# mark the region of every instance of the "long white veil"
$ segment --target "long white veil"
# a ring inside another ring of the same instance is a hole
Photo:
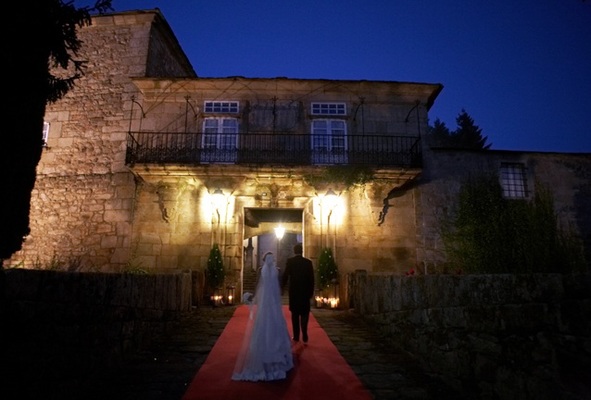
[[[272,380],[285,378],[287,371],[293,367],[290,339],[282,309],[281,296],[279,281],[279,273],[272,252],[264,255],[264,263],[261,270],[255,293],[250,310],[250,315],[245,332],[242,347],[237,359],[232,379],[239,380]]]

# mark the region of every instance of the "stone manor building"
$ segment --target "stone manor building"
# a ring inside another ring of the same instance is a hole
[[[442,84],[386,81],[238,77],[208,78],[197,75],[163,16],[157,9],[116,13],[92,17],[92,25],[80,29],[84,58],[88,60],[86,74],[62,100],[48,106],[45,121],[45,145],[32,198],[30,236],[8,264],[28,268],[59,268],[74,271],[204,272],[213,244],[220,245],[227,281],[241,290],[267,250],[278,253],[280,267],[296,242],[303,242],[305,255],[317,263],[322,249],[331,248],[341,276],[359,270],[403,274],[412,269],[422,274],[444,273],[446,258],[438,231],[438,219],[457,194],[462,178],[474,170],[499,170],[508,197],[525,198],[531,197],[535,180],[552,186],[561,223],[573,228],[585,240],[587,256],[591,259],[590,155],[496,151],[457,151],[429,148],[424,137],[428,129],[429,111],[443,88]],[[276,236],[276,227],[284,229],[284,236]]]

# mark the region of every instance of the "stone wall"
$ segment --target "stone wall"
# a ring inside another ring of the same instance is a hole
[[[398,276],[358,271],[349,277],[349,301],[358,313],[376,325],[394,344],[419,358],[426,369],[440,376],[444,381],[473,398],[486,399],[589,399],[591,376],[591,275],[534,274],[530,275],[444,275]]]
[[[575,233],[584,244],[587,263],[591,269],[591,200],[591,153],[548,153],[494,150],[480,151],[445,149],[434,150],[424,146],[423,151],[424,167],[422,175],[415,190],[417,236],[416,234],[417,267],[421,272],[430,274],[446,272],[446,256],[440,233],[441,220],[453,212],[453,206],[458,203],[458,196],[462,183],[468,178],[474,178],[483,174],[498,173],[502,162],[522,163],[526,166],[528,175],[527,182],[529,191],[534,194],[536,185],[540,184],[551,190],[559,226],[566,231]]]
[[[74,264],[66,267],[87,271],[117,272],[128,269],[134,263],[131,242],[136,184],[134,177],[125,164],[125,153],[128,129],[137,128],[131,125],[130,120],[138,121],[140,109],[132,99],[138,95],[132,81],[134,77],[166,75],[171,76],[196,76],[192,68],[174,36],[158,11],[126,12],[92,17],[92,24],[81,28],[77,34],[84,45],[80,51],[79,58],[86,61],[84,74],[61,100],[48,105],[44,120],[50,124],[47,143],[37,168],[37,177],[31,200],[30,227],[31,231],[21,251],[14,254],[5,265],[33,268],[45,267],[58,261],[68,265],[75,258]]]
[[[152,272],[204,271],[212,244],[220,243],[227,273],[238,282],[243,263],[245,231],[244,208],[281,208],[302,210],[301,232],[307,256],[315,262],[324,247],[332,247],[341,273],[351,273],[360,266],[375,272],[392,272],[401,275],[413,268],[425,274],[445,272],[445,253],[439,234],[439,222],[454,203],[463,177],[481,170],[498,170],[499,161],[524,161],[535,177],[554,189],[561,225],[576,228],[587,245],[587,257],[591,258],[591,156],[492,151],[481,152],[423,149],[425,169],[379,170],[371,183],[352,187],[330,187],[339,193],[342,206],[327,213],[318,204],[329,187],[311,187],[303,177],[322,169],[311,167],[307,169],[273,165],[262,168],[236,165],[125,165],[128,132],[147,131],[172,133],[202,130],[204,112],[199,111],[206,99],[223,98],[240,101],[243,106],[242,123],[254,130],[275,126],[310,131],[309,102],[343,100],[351,110],[363,109],[363,124],[353,118],[348,127],[350,133],[377,132],[415,136],[427,130],[428,117],[425,105],[438,90],[438,85],[393,82],[229,78],[178,78],[195,75],[177,40],[159,12],[151,10],[92,17],[92,25],[80,29],[80,37],[84,44],[79,57],[87,61],[85,74],[62,100],[48,105],[45,119],[50,125],[48,140],[37,169],[37,180],[31,198],[30,229],[22,250],[5,261],[5,265],[32,268],[62,267],[70,271],[122,272],[140,268]],[[210,195],[216,188],[225,190],[228,202],[220,216],[211,206]],[[418,96],[424,98],[415,122],[406,119]],[[276,105],[281,112],[275,121]]]
[[[341,296],[347,296],[346,304],[363,318],[371,322],[396,346],[415,356],[427,370],[471,398],[486,399],[585,400],[591,391],[591,275],[532,274],[528,275],[436,275],[402,276],[385,273],[370,273],[360,270],[342,279]],[[136,350],[156,335],[171,328],[200,296],[190,273],[155,275],[88,273],[70,273],[57,271],[6,269],[6,300],[2,308],[7,338],[27,337],[40,345],[49,343],[88,352],[88,362],[115,362],[129,352]]]
[[[189,273],[155,275],[92,273],[73,273],[43,270],[8,269],[6,273],[6,301],[2,310],[5,314],[3,331],[11,338],[34,338],[33,343],[50,343],[57,348],[63,347],[89,353],[88,357],[102,363],[116,362],[127,353],[132,352],[149,342],[154,336],[167,331],[192,307],[192,279]]]

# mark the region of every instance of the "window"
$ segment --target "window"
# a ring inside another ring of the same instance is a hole
[[[47,146],[48,136],[49,135],[50,123],[48,122],[44,122],[43,125],[42,142],[42,146],[45,147]]]
[[[335,115],[333,116],[342,115],[342,116],[346,115],[346,103],[311,103],[311,111],[312,115]]]
[[[239,113],[239,101],[204,101],[204,113]]]
[[[347,162],[346,126],[345,121],[341,120],[322,119],[312,120],[312,140],[313,162],[317,164],[338,164]]]
[[[511,199],[523,199],[528,197],[529,193],[527,183],[527,170],[523,163],[501,163],[500,172],[500,179],[504,197]]]
[[[235,163],[237,157],[238,121],[236,118],[205,118],[203,125],[202,147],[203,151],[201,162],[207,162]]]

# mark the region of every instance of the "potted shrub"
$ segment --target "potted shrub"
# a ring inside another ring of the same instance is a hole
[[[210,252],[207,264],[206,281],[211,295],[211,299],[214,304],[215,305],[221,302],[221,288],[223,285],[225,277],[225,272],[222,259],[222,255],[220,250],[218,244],[214,244]]]
[[[324,248],[320,254],[318,268],[318,277],[319,287],[323,296],[323,298],[332,300],[331,306],[334,307],[338,302],[338,267],[334,259],[331,248]]]

